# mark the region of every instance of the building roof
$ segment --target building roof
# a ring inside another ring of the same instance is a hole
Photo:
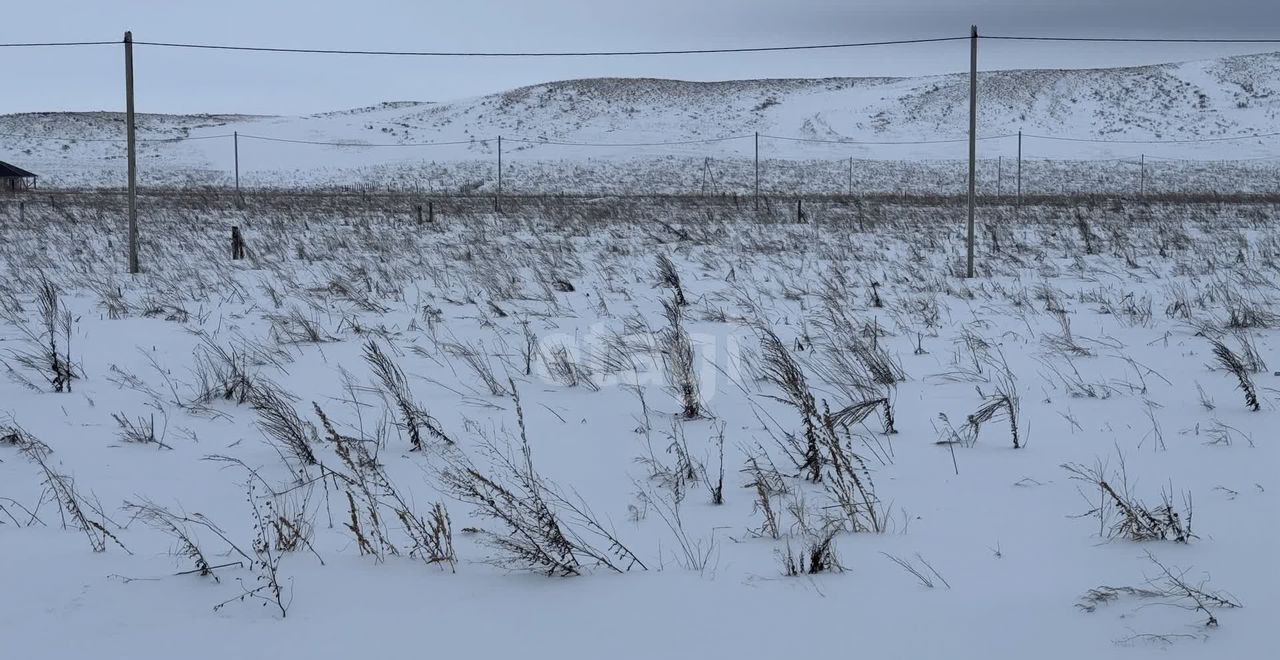
[[[37,175],[6,162],[0,161],[0,178],[36,178]]]

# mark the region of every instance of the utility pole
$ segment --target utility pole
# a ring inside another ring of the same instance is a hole
[[[500,212],[501,208],[502,186],[502,136],[499,134],[497,141],[497,195],[495,198],[495,212]]]
[[[130,274],[136,274],[140,272],[138,253],[138,235],[136,197],[136,178],[137,174],[136,159],[135,126],[134,85],[132,48],[133,44],[131,31],[126,31],[124,35],[125,65],[127,142],[128,176],[128,212],[129,216],[128,239],[128,270]]]
[[[853,157],[851,156],[848,160],[847,192],[848,196],[852,197],[852,190],[853,168]]]
[[[969,138],[968,205],[966,278],[974,278],[975,213],[976,173],[977,77],[978,39],[977,25],[971,27],[970,96]]]
[[[1002,156],[998,156],[997,186],[997,198],[998,202],[1002,195]]]
[[[755,136],[754,175],[754,199],[755,211],[759,211],[760,182],[759,157],[759,133],[756,131]]]
[[[238,144],[238,131],[233,132],[234,156],[235,188],[237,203],[240,199],[240,174],[239,167]]]

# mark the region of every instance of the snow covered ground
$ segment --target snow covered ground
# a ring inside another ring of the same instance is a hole
[[[307,658],[415,653],[467,657],[775,657],[856,653],[877,658],[1265,658],[1275,649],[1280,455],[1275,442],[1278,232],[1265,207],[1211,205],[1091,207],[981,210],[977,279],[963,279],[963,232],[958,209],[885,206],[874,215],[814,202],[806,220],[721,210],[580,205],[512,215],[443,216],[431,226],[355,203],[273,200],[270,207],[224,208],[182,198],[144,208],[143,275],[123,276],[120,209],[89,197],[49,206],[1,204],[0,354],[10,375],[0,386],[0,631],[5,658]],[[229,226],[244,229],[249,258],[230,261]]]

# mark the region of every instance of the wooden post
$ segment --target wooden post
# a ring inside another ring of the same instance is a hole
[[[421,204],[416,205],[417,224],[422,225],[424,220],[423,217],[423,208]]]
[[[853,157],[851,156],[848,160],[847,192],[848,196],[852,197],[852,190],[853,168]]]
[[[1145,154],[1140,154],[1140,197],[1145,197]]]
[[[974,278],[974,264],[976,173],[977,75],[978,39],[977,25],[971,27],[970,95],[969,138],[968,210],[967,227],[967,250],[966,277]]]
[[[501,208],[502,186],[502,137],[500,134],[497,139],[497,195],[495,198],[495,212],[500,212]]]
[[[1020,128],[1018,135],[1017,168],[1017,216],[1020,220],[1021,215],[1022,195],[1022,177],[1021,173],[1022,167],[1022,132]]]
[[[755,136],[754,175],[754,200],[755,210],[759,211],[760,182],[759,155],[759,133],[756,131]]]
[[[20,227],[25,225],[25,201],[19,201],[19,223]]]
[[[240,260],[244,258],[245,250],[245,242],[242,234],[238,226],[232,226],[231,233],[232,255],[232,260]]]
[[[140,272],[138,252],[138,235],[136,197],[136,180],[137,172],[136,159],[134,86],[132,48],[133,42],[131,32],[127,30],[124,35],[125,65],[127,140],[128,178],[128,243],[128,270],[130,274],[136,274]]]
[[[1002,195],[1002,156],[998,156],[997,186],[997,201]]]
[[[434,208],[433,201],[428,201],[428,223],[434,223]]]

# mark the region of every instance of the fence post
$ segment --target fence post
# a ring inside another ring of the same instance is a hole
[[[1145,154],[1140,154],[1140,197],[1145,197]]]
[[[755,132],[754,178],[754,205],[757,212],[759,211],[760,181],[759,156],[759,133]]]
[[[1021,219],[1022,193],[1022,132],[1020,128],[1018,135],[1017,162],[1017,218]]]
[[[500,134],[497,139],[497,194],[495,198],[494,207],[495,212],[501,212],[502,184],[502,137]]]
[[[124,35],[126,100],[128,192],[128,270],[130,274],[136,274],[140,272],[138,252],[138,235],[136,197],[136,184],[137,168],[136,163],[134,85],[132,48],[133,44],[131,31],[126,31]]]
[[[238,152],[238,131],[233,131],[234,166],[235,188],[237,203],[239,203],[241,194],[240,183],[239,157]]]
[[[969,143],[967,243],[966,278],[974,278],[975,211],[976,175],[977,75],[978,41],[978,31],[976,25],[971,27],[970,90]]]

